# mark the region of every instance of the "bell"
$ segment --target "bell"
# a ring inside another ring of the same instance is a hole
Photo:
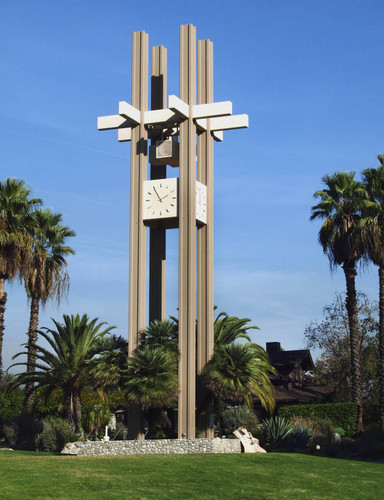
[[[151,145],[149,149],[149,161],[152,165],[156,166],[160,166],[169,165],[173,167],[179,167],[179,144],[176,139],[168,138],[168,139],[157,141],[155,145]]]

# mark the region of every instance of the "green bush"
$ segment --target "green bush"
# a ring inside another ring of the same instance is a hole
[[[332,422],[335,427],[342,427],[348,436],[356,434],[357,428],[358,406],[354,403],[327,403],[325,404],[307,404],[287,406],[278,409],[278,415],[289,419],[295,416],[319,420],[328,420]]]
[[[5,422],[18,415],[23,412],[24,396],[24,391],[18,388],[9,393],[4,391],[0,392],[0,438],[4,436],[3,430],[3,426]]]
[[[257,417],[248,407],[244,405],[245,406],[239,406],[236,408],[227,408],[222,411],[220,415],[221,427],[221,433],[229,438],[234,437],[233,432],[235,430],[239,427],[244,427],[254,435],[257,431],[258,425],[258,421]]]
[[[7,442],[12,448],[26,450],[35,450],[36,448],[35,442],[36,436],[43,431],[43,426],[42,422],[36,420],[30,415],[21,414],[9,419],[3,426],[4,435]]]
[[[333,430],[341,437],[344,437],[346,435],[345,430],[341,427],[337,427]]]
[[[43,420],[43,431],[37,435],[35,439],[36,448],[40,451],[58,452],[62,450],[65,444],[68,442],[76,441],[77,437],[72,431],[68,422],[63,419],[56,417],[53,417]]]

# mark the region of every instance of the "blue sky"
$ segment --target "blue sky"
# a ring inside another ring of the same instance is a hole
[[[168,47],[168,93],[179,95],[178,82],[179,24],[195,24],[198,39],[210,38],[214,44],[214,101],[232,100],[234,113],[249,113],[250,129],[224,133],[224,142],[215,146],[215,302],[220,310],[250,319],[262,329],[252,335],[256,342],[280,341],[287,350],[304,347],[304,328],[311,320],[321,319],[323,306],[332,301],[335,292],[345,290],[342,270],[330,275],[328,262],[317,242],[318,223],[309,221],[313,193],[321,187],[321,176],[340,170],[358,170],[378,166],[377,154],[384,152],[384,52],[383,33],[384,3],[380,0],[297,0],[181,1],[65,0],[15,0],[0,3],[1,68],[0,91],[0,149],[1,179],[11,176],[24,179],[45,204],[64,214],[64,222],[79,234],[71,243],[77,254],[69,259],[70,295],[59,307],[50,304],[41,315],[41,326],[50,326],[50,317],[60,318],[63,313],[85,313],[117,326],[117,333],[127,335],[129,200],[129,143],[118,143],[115,132],[97,132],[96,117],[116,113],[119,100],[130,100],[131,32],[145,29],[149,34],[150,46],[161,45]],[[8,289],[9,297],[5,320],[4,363],[8,367],[12,355],[20,350],[28,324],[28,305],[23,288],[16,283]],[[177,231],[171,232],[168,239],[167,313],[177,314]],[[359,273],[356,286],[375,300],[377,291],[376,268]]]

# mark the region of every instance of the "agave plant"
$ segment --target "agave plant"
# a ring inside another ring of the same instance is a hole
[[[274,448],[278,448],[283,446],[284,441],[287,437],[294,430],[293,426],[289,421],[282,417],[277,416],[275,417],[271,417],[267,419],[262,422],[260,427],[261,433],[261,445],[269,449]]]

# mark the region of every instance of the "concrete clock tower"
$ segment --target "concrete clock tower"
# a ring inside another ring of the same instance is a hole
[[[98,130],[117,129],[118,141],[131,141],[130,217],[129,278],[129,356],[138,346],[140,332],[147,326],[146,308],[147,228],[149,228],[149,321],[165,319],[165,256],[166,231],[172,228],[179,228],[179,348],[180,352],[179,371],[178,437],[194,438],[197,424],[201,437],[213,437],[213,430],[210,426],[209,411],[200,412],[196,423],[196,408],[202,401],[203,395],[196,391],[196,375],[200,373],[212,355],[214,344],[213,213],[213,142],[222,140],[224,130],[248,127],[248,115],[232,115],[232,102],[213,102],[213,43],[209,40],[198,40],[196,53],[196,27],[184,24],[180,29],[180,96],[167,95],[167,51],[163,46],[151,48],[151,110],[148,109],[148,35],[144,32],[134,32],[132,47],[132,91],[131,104],[124,101],[119,102],[118,114],[98,118]],[[139,410],[132,408],[129,415],[130,438],[143,439]],[[179,176],[166,177],[166,164],[178,170]],[[148,161],[151,166],[148,180]]]

